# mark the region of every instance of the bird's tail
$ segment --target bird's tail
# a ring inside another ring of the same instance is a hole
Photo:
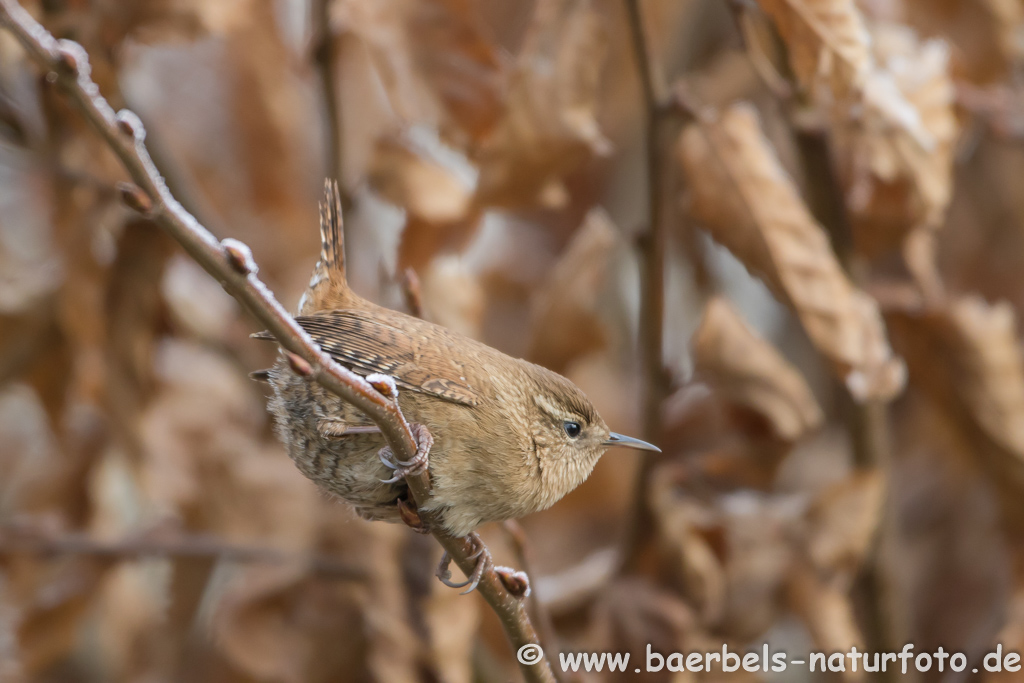
[[[322,247],[319,267],[325,270],[325,275],[333,281],[339,281],[347,285],[345,268],[344,235],[341,198],[337,180],[327,179],[325,183],[325,198],[320,204],[320,228]]]
[[[321,254],[308,289],[300,305],[300,314],[308,314],[323,310],[329,310],[348,307],[353,296],[346,280],[343,220],[341,197],[337,181],[329,179],[325,181],[325,195],[320,205]]]

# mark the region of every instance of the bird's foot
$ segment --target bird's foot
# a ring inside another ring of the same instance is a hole
[[[433,438],[428,429],[423,425],[415,423],[409,426],[417,443],[417,451],[414,457],[408,461],[397,460],[390,446],[384,446],[378,453],[378,457],[384,465],[395,472],[392,478],[380,481],[389,484],[397,483],[409,476],[417,476],[427,471],[429,464],[429,451],[433,444]]]
[[[451,577],[450,564],[452,560],[451,556],[445,551],[436,571],[436,575],[443,584],[452,588],[458,588],[469,587],[460,594],[466,595],[476,589],[487,567],[491,562],[491,556],[485,545],[476,533],[471,533],[468,538],[472,544],[476,546],[476,550],[469,558],[478,560],[473,571],[465,582],[452,582]]]

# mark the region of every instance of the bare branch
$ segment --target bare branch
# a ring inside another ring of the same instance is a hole
[[[160,557],[217,559],[245,563],[261,563],[274,564],[297,563],[306,564],[315,573],[342,580],[365,580],[366,571],[321,554],[296,554],[264,546],[248,546],[231,544],[220,538],[210,535],[144,533],[117,540],[102,540],[77,532],[50,535],[39,530],[7,527],[0,530],[0,558],[21,555],[51,556],[56,555],[79,555],[111,560],[119,560]]]
[[[313,25],[311,43],[313,62],[319,78],[323,108],[326,137],[325,143],[327,176],[338,181],[344,210],[350,209],[350,198],[343,179],[343,136],[342,115],[338,93],[337,40],[330,22],[330,10],[333,0],[312,0],[311,16]]]
[[[257,267],[243,244],[234,240],[222,244],[186,210],[169,192],[144,143],[145,131],[137,115],[124,109],[116,114],[91,78],[87,54],[78,43],[57,40],[13,0],[0,0],[0,26],[10,30],[32,59],[48,72],[48,79],[58,86],[114,151],[143,196],[126,188],[122,191],[147,209],[147,216],[170,234],[200,266],[219,281],[228,293],[245,306],[256,319],[267,328],[283,348],[308,366],[309,378],[365,413],[380,429],[397,460],[412,460],[417,451],[416,441],[395,400],[384,397],[364,379],[334,362],[294,320],[257,276]],[[480,580],[478,590],[498,616],[514,648],[539,641],[522,602],[507,591],[491,567]],[[476,549],[468,538],[452,538],[425,511],[421,514],[439,542],[467,576],[474,570]],[[520,666],[528,682],[555,683],[548,661],[542,656],[537,663]],[[419,508],[430,496],[429,473],[407,477],[409,490]]]
[[[669,92],[658,64],[651,53],[652,49],[639,0],[625,0],[632,45],[644,97],[648,202],[647,227],[641,241],[641,277],[640,346],[644,385],[642,401],[643,428],[641,437],[655,444],[661,437],[663,404],[671,389],[671,378],[664,365],[664,322],[666,259],[668,243],[668,199],[673,189],[668,159],[672,139],[678,132],[681,117],[687,116]],[[633,564],[649,537],[649,531],[653,527],[646,501],[647,482],[656,460],[656,453],[644,453],[636,480],[631,528],[627,532],[628,549],[623,555],[626,569]]]

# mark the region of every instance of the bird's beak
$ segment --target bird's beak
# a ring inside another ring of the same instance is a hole
[[[608,440],[604,441],[602,445],[609,446],[622,446],[632,448],[639,450],[646,450],[660,453],[661,449],[651,444],[635,438],[618,434],[613,432],[609,436]]]

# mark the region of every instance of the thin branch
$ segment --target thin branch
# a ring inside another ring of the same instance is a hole
[[[502,524],[512,542],[513,548],[517,563],[528,576],[534,576],[531,550],[529,540],[523,527],[515,520],[507,520]],[[534,587],[529,597],[530,607],[543,641],[550,647],[558,649],[558,640],[552,617],[547,607],[541,600],[538,590]],[[560,683],[565,679],[556,670],[555,675]]]
[[[47,535],[34,529],[0,529],[0,557],[23,555],[51,556],[58,555],[80,555],[115,561],[120,560],[156,557],[167,557],[197,559],[215,559],[246,563],[261,563],[274,564],[301,563],[307,565],[313,572],[333,578],[347,580],[366,580],[366,571],[320,554],[297,554],[263,546],[248,546],[231,544],[218,537],[208,535],[174,534],[167,537],[151,534],[144,534],[116,540],[101,540],[82,533],[66,533],[55,536]]]
[[[135,184],[122,186],[123,199],[167,231],[185,251],[271,332],[286,351],[293,369],[364,412],[380,429],[397,460],[412,460],[418,448],[410,428],[394,399],[386,398],[361,377],[339,365],[294,321],[256,274],[257,268],[246,245],[229,238],[219,243],[170,193],[145,148],[143,124],[134,113],[124,110],[116,114],[89,76],[88,56],[80,45],[70,41],[58,41],[13,0],[0,0],[0,25],[11,31],[32,59],[48,72],[47,78],[57,84],[119,158]],[[477,588],[499,618],[514,649],[539,642],[522,601],[508,592],[492,568],[487,568]],[[474,545],[466,538],[454,538],[444,532],[431,514],[421,513],[435,537],[467,576],[475,568]],[[555,683],[548,660],[542,657],[534,664],[521,666],[527,682]],[[431,495],[428,473],[406,478],[410,494],[420,509]]]
[[[331,0],[312,0],[311,14],[312,26],[312,57],[319,79],[324,116],[327,177],[338,180],[344,210],[350,209],[350,200],[343,181],[343,135],[342,116],[338,91],[337,52],[337,41],[331,26],[330,17]]]
[[[410,315],[419,318],[424,318],[424,310],[422,288],[419,278],[414,269],[410,267],[405,269],[400,278],[400,285],[402,290],[403,298]]]
[[[664,366],[663,350],[666,261],[668,230],[665,208],[671,188],[668,179],[668,159],[671,149],[671,132],[675,130],[678,110],[669,99],[660,68],[651,53],[651,46],[639,0],[626,0],[629,28],[643,94],[646,123],[644,128],[647,171],[648,202],[647,229],[641,241],[642,281],[641,286],[640,335],[641,364],[644,383],[642,402],[642,436],[646,440],[656,444],[661,438],[663,405],[670,392],[670,378]],[[656,460],[656,454],[644,452],[636,479],[631,526],[627,531],[627,551],[623,554],[624,568],[632,566],[649,538],[653,525],[646,495],[647,485]]]
[[[844,196],[833,166],[829,142],[824,131],[793,125],[793,129],[799,158],[808,184],[808,204],[812,213],[826,228],[839,258],[852,280],[859,286],[863,286],[863,278],[858,276],[853,247],[852,233],[848,218]],[[888,403],[883,401],[860,403],[854,400],[844,386],[836,386],[836,392],[840,411],[850,442],[856,467],[863,470],[877,470],[885,474],[890,460],[891,439],[889,426]],[[865,599],[865,635],[871,649],[884,652],[896,643],[887,574],[879,552],[882,529],[880,524],[874,531],[871,549],[862,567],[861,585]],[[884,479],[887,489],[890,477],[886,474]]]

